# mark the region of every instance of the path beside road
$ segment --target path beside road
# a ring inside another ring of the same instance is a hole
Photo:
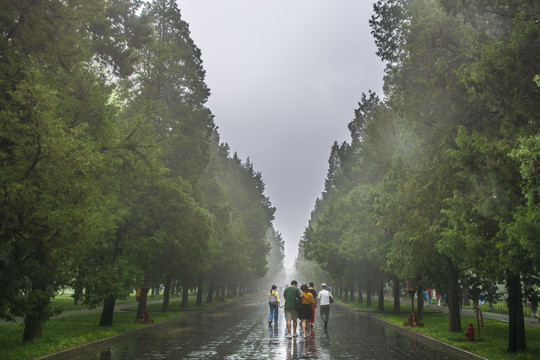
[[[482,314],[483,318],[491,319],[496,320],[507,323],[509,322],[509,318],[508,314],[495,313],[491,312],[483,311]],[[530,326],[540,326],[540,324],[537,320],[533,320],[533,319],[529,317],[525,317],[524,320],[525,325]],[[463,316],[471,316],[475,317],[477,315],[473,309],[462,309],[460,313]],[[444,313],[448,314],[448,307],[444,306],[440,308]]]

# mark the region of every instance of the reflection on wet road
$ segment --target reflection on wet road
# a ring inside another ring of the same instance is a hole
[[[286,329],[283,308],[279,313],[280,320],[277,326],[268,327],[268,308],[264,295],[253,295],[216,309],[205,310],[195,314],[189,313],[178,319],[146,329],[145,333],[119,338],[112,343],[108,343],[78,354],[69,353],[69,359],[97,360],[142,359],[348,359],[467,359],[473,357],[450,348],[442,347],[410,337],[393,327],[337,304],[332,305],[329,326],[324,330],[317,310],[316,314],[315,329],[308,338],[299,337],[291,339],[286,339]]]

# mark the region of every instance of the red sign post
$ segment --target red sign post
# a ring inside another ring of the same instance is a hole
[[[483,311],[479,308],[476,308],[476,313],[478,329],[478,333],[480,336],[480,327],[484,327],[482,312]]]

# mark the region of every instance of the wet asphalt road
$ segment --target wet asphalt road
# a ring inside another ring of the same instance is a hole
[[[324,330],[317,308],[314,333],[308,338],[299,337],[291,339],[285,337],[286,328],[283,309],[279,313],[280,320],[277,327],[268,327],[268,308],[264,294],[246,297],[218,308],[188,314],[177,319],[151,327],[127,336],[118,337],[113,340],[95,344],[80,351],[64,353],[61,358],[92,360],[145,359],[299,359],[303,358],[316,359],[441,359],[479,359],[471,355],[418,337],[412,337],[398,327],[386,324],[363,313],[349,309],[339,304],[332,304],[328,329]]]

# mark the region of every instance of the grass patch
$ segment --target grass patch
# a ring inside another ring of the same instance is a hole
[[[33,359],[42,356],[127,332],[145,326],[140,324],[134,324],[136,314],[132,311],[128,312],[121,311],[115,313],[112,327],[98,327],[101,312],[85,314],[72,315],[51,319],[44,324],[42,338],[26,342],[22,341],[24,326],[23,322],[15,323],[0,323],[0,359],[21,360]],[[151,304],[147,308],[151,317],[155,323],[181,316],[185,313],[172,310],[168,312],[161,312],[161,304]],[[194,297],[190,297],[187,309],[206,308],[222,304],[218,302],[196,306]],[[157,297],[149,297],[148,301],[157,300]],[[175,300],[170,303],[177,303],[180,307],[180,300]],[[241,297],[237,297],[226,301],[234,300]],[[136,301],[133,308],[136,309]]]
[[[74,304],[74,300],[72,296],[68,293],[56,295],[51,301],[53,307],[65,311],[83,309],[87,309],[87,306],[83,305],[82,301],[79,301],[77,306]],[[136,298],[135,294],[130,294],[124,299],[117,299],[116,304],[132,303],[136,302]],[[161,293],[160,295],[148,296],[148,301],[161,300],[163,299],[163,295]],[[102,306],[103,304],[102,302],[97,306]]]
[[[82,305],[82,301],[79,301],[78,305],[74,305],[74,298],[69,295],[64,294],[62,295],[56,295],[56,297],[51,300],[51,303],[54,308],[62,311],[71,310],[85,309],[86,307]]]
[[[528,349],[526,353],[510,354],[506,353],[508,342],[508,324],[503,322],[484,318],[484,326],[480,331],[479,335],[476,321],[476,317],[461,316],[462,327],[462,331],[458,333],[452,333],[448,331],[448,326],[449,322],[447,314],[435,313],[425,313],[421,321],[424,323],[424,327],[415,327],[413,330],[433,338],[492,360],[527,360],[540,359],[540,328],[536,327],[526,326],[526,338]],[[379,313],[375,316],[401,326],[407,321],[408,314],[402,314],[396,315]],[[469,323],[473,323],[475,327],[475,342],[468,343],[464,334]]]

